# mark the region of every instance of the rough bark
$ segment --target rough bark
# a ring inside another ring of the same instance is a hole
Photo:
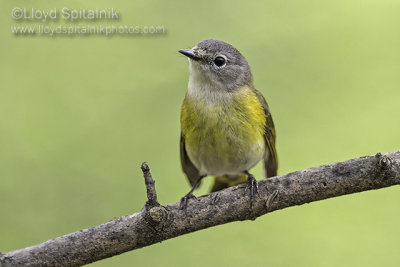
[[[252,208],[250,210],[249,195],[245,190],[245,185],[241,185],[189,200],[187,210],[179,210],[179,203],[162,206],[158,204],[154,184],[147,163],[142,165],[147,190],[148,200],[142,211],[126,216],[118,218],[104,224],[56,238],[37,245],[6,253],[0,255],[0,266],[78,266],[96,261],[192,232],[233,221],[252,220],[264,214],[288,207],[357,192],[381,188],[400,184],[400,151],[363,157],[295,172],[259,181],[259,194],[256,198]]]

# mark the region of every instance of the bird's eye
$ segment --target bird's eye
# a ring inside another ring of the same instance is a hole
[[[226,59],[225,58],[221,56],[217,56],[214,60],[214,64],[218,67],[220,67],[222,66],[226,63]]]

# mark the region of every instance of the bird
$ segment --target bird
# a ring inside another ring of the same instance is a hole
[[[255,177],[249,172],[259,161],[263,161],[265,177],[272,177],[277,175],[278,162],[276,147],[276,132],[269,107],[261,92],[255,89],[250,67],[244,56],[233,46],[223,41],[212,39],[208,39],[200,42],[191,49],[182,49],[178,51],[187,57],[189,62],[189,78],[187,90],[181,108],[180,120],[181,126],[180,149],[181,167],[192,187],[190,191],[180,200],[180,209],[186,209],[189,199],[194,198],[193,192],[200,184],[202,179],[207,176],[214,176],[214,183],[210,192],[218,191],[225,188],[247,182],[246,189],[250,191],[250,205],[254,202],[258,187]]]

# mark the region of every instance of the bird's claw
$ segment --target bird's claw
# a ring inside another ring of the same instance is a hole
[[[197,197],[192,194],[193,193],[189,193],[187,194],[183,197],[182,197],[180,201],[180,206],[178,207],[182,210],[186,210],[189,198],[190,199],[195,198]]]
[[[255,195],[258,194],[259,194],[258,185],[258,184],[253,174],[248,174],[248,178],[247,183],[245,190],[249,190],[250,192],[250,208],[251,208],[255,200]]]

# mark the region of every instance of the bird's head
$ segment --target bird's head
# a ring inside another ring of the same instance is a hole
[[[244,57],[236,48],[229,44],[222,41],[211,39],[202,41],[191,49],[183,49],[178,51],[189,58],[190,66],[190,82],[196,83],[199,88],[203,87],[212,88],[212,90],[220,90],[229,92],[246,85],[252,85],[252,76],[249,65]]]

